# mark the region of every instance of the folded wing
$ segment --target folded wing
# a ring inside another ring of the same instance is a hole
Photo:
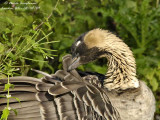
[[[10,92],[11,96],[19,98],[21,102],[19,103],[15,98],[10,98],[10,107],[17,110],[18,114],[17,117],[12,111],[9,116],[8,120],[120,120],[120,116],[116,110],[113,106],[106,94],[106,90],[104,90],[101,84],[99,79],[93,75],[83,75],[83,78],[78,74],[76,70],[73,70],[67,73],[67,69],[69,65],[72,57],[68,55],[63,58],[63,70],[58,70],[55,74],[51,75],[46,75],[46,77],[39,79],[25,76],[15,77],[10,78],[10,83],[14,84],[15,88],[13,89],[10,88]],[[0,82],[0,94],[5,96],[8,92],[4,91],[3,92],[4,86],[7,82],[7,79],[1,79]],[[6,98],[0,98],[0,114],[2,114],[2,110],[6,107]]]

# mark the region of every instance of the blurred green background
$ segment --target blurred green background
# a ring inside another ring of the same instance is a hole
[[[32,68],[40,70],[49,73],[53,73],[57,70],[62,68],[62,57],[66,54],[70,53],[70,46],[79,35],[89,30],[96,28],[108,29],[119,36],[132,50],[136,59],[137,69],[137,75],[138,79],[145,81],[152,90],[153,91],[157,101],[157,110],[156,108],[157,120],[160,113],[160,41],[160,7],[159,0],[49,0],[45,1],[39,0],[8,0],[10,1],[1,0],[0,3],[0,78],[3,78],[7,76],[24,75],[39,77],[42,76],[30,70]],[[101,60],[78,67],[82,70],[93,71],[101,73],[106,73],[106,59],[101,59]]]

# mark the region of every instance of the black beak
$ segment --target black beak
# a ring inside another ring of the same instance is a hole
[[[71,62],[71,64],[68,68],[68,71],[70,71],[76,68],[80,65],[80,58],[81,57],[77,56],[73,58]]]

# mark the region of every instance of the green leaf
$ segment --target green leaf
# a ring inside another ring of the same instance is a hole
[[[137,8],[137,3],[135,1],[127,0],[126,2],[126,6],[127,8],[131,8],[136,10]]]
[[[51,30],[52,28],[49,22],[48,21],[43,23],[45,23],[46,26],[47,24],[48,29]]]
[[[5,84],[5,87],[3,91],[6,91],[10,88],[14,88],[14,85],[9,83],[10,84]]]
[[[16,97],[10,97],[16,99],[20,104],[20,99]]]
[[[138,49],[134,49],[133,52],[135,54],[140,54],[144,53],[145,49],[146,48],[136,48]]]
[[[15,115],[17,116],[18,113],[16,109],[12,109],[10,110],[14,111]]]
[[[155,91],[157,90],[159,85],[158,84],[157,80],[154,76],[150,81],[151,87],[152,85],[152,90]]]
[[[3,53],[5,49],[4,45],[0,43],[0,55],[3,54]]]
[[[1,120],[7,120],[8,117],[10,112],[6,107],[5,109],[3,109],[2,113]]]
[[[5,97],[7,96],[4,96],[0,95],[0,97],[6,98]]]
[[[5,40],[9,40],[8,39],[5,34],[2,34],[2,36]]]
[[[53,2],[50,0],[47,1],[49,2],[42,1],[39,3],[40,9],[40,10],[44,12],[41,12],[45,15],[48,15],[45,17],[49,17],[47,16],[52,12],[53,8],[54,8],[52,4]]]
[[[10,84],[5,84],[5,87],[3,91],[7,91],[10,87]]]

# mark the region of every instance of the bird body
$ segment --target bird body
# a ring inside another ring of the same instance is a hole
[[[99,29],[95,29],[81,35],[75,42],[72,46],[72,59],[70,55],[68,55],[63,58],[63,70],[58,70],[55,74],[51,75],[45,74],[46,78],[40,79],[29,77],[13,77],[10,81],[15,84],[15,89],[11,91],[11,95],[19,98],[22,102],[22,106],[21,108],[15,100],[11,100],[11,107],[15,108],[22,111],[16,117],[13,113],[9,116],[9,120],[21,120],[22,118],[28,120],[72,120],[140,120],[152,120],[154,115],[155,109],[155,100],[153,94],[144,82],[138,80],[136,76],[136,67],[135,60],[131,51],[127,45],[119,38],[113,34],[108,31]],[[88,63],[102,57],[106,57],[108,61],[108,69],[106,75],[101,75],[97,73],[89,73],[79,72],[79,73],[75,70],[79,65]],[[0,98],[0,112],[6,104],[6,98]],[[0,94],[6,94],[2,91],[3,89],[3,85],[7,82],[4,80],[0,80],[2,84],[0,87]]]
[[[155,99],[152,92],[143,81],[140,81],[140,87],[136,89],[127,90],[126,92],[118,94],[115,92],[109,91],[111,92],[107,92],[108,97],[109,95],[110,100],[113,104],[113,105],[119,112],[120,115],[122,120],[152,120],[154,116],[155,106]]]
[[[72,64],[70,68],[70,69],[89,62],[102,57],[106,57],[108,61],[107,66],[108,64],[108,69],[106,74],[105,77],[103,85],[105,89],[106,87],[107,93],[106,91],[108,97],[109,95],[109,98],[114,107],[116,108],[120,115],[122,120],[152,120],[154,115],[155,109],[155,99],[152,92],[151,91],[144,82],[138,80],[136,76],[136,67],[135,60],[133,56],[132,52],[126,44],[119,38],[117,36],[106,30],[98,29],[94,29],[79,37],[75,43],[72,47],[72,54],[78,59],[75,65],[74,66],[74,61]],[[82,51],[82,46],[86,46],[83,49]],[[81,44],[79,42],[78,46],[77,44],[80,40]],[[84,53],[85,50],[88,53]]]

